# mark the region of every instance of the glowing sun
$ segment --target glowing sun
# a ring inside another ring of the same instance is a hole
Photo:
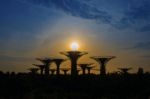
[[[78,50],[79,46],[80,45],[76,42],[72,42],[70,46],[71,50],[76,51]]]

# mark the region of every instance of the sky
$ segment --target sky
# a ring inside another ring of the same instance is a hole
[[[41,57],[58,57],[67,58],[64,56],[59,54],[59,52],[71,50],[69,49],[70,43],[75,41],[79,43],[80,47],[79,50],[83,51],[87,51],[89,54],[82,57],[78,62],[79,63],[87,62],[87,63],[91,62],[95,64],[96,68],[99,69],[98,64],[93,60],[88,57],[93,56],[116,56],[117,58],[110,61],[107,67],[108,72],[117,71],[117,68],[124,67],[130,67],[134,69],[130,70],[135,73],[140,66],[146,70],[144,71],[150,71],[150,6],[150,0],[0,0],[0,71],[8,71],[23,72],[27,71],[27,68],[33,67],[32,64],[35,63],[39,63],[34,58]],[[65,63],[61,66],[64,67],[69,66],[69,63]]]

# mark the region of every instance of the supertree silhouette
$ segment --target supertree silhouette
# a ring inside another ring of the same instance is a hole
[[[86,71],[87,67],[91,65],[92,64],[88,64],[84,63],[86,64],[78,64],[82,70],[82,74],[85,75],[86,73]]]
[[[45,75],[48,76],[49,74],[50,66],[53,61],[53,58],[37,58],[37,60],[41,61],[45,66],[44,71],[45,69]]]
[[[62,62],[66,61],[66,59],[56,58],[57,59],[53,59],[53,60],[56,65],[56,74],[59,75],[60,75],[60,66]]]
[[[42,76],[44,71],[45,65],[42,65],[34,64],[32,64],[40,69],[40,73]]]
[[[101,76],[105,76],[106,74],[106,64],[112,59],[116,57],[114,56],[93,56],[95,57],[90,57],[93,59],[97,61],[100,65],[100,74]]]
[[[78,72],[77,74],[77,60],[82,56],[89,53],[85,52],[77,51],[68,51],[66,52],[59,52],[62,54],[68,57],[71,61],[71,75],[73,76],[77,76]]]
[[[54,75],[56,70],[57,69],[51,69],[49,70],[51,75]]]
[[[67,75],[67,72],[71,69],[64,68],[60,69],[64,72],[64,75]]]
[[[144,73],[144,69],[140,67],[138,70],[137,74],[139,75],[143,75]]]
[[[29,70],[31,74],[37,74],[37,73],[39,69],[37,68],[30,68],[27,70]]]
[[[79,69],[77,69],[77,72],[78,76],[81,70]]]
[[[95,67],[93,66],[88,66],[87,69],[89,76],[91,74],[91,70]]]
[[[122,71],[120,72],[125,75],[130,73],[127,72],[133,68],[117,68]]]

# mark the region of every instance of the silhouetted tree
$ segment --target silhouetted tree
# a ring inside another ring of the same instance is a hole
[[[67,72],[71,69],[64,68],[62,69],[61,69],[64,73],[64,75],[67,75]]]
[[[88,66],[87,68],[89,76],[91,74],[91,70],[95,67],[91,66]]]
[[[37,74],[37,73],[39,69],[37,68],[30,68],[27,70],[29,70],[31,74]]]
[[[139,75],[143,75],[144,73],[144,72],[143,68],[139,68],[137,74]]]
[[[71,75],[73,76],[77,76],[78,72],[77,74],[77,60],[82,56],[89,53],[85,52],[77,51],[68,51],[66,52],[59,52],[62,54],[68,57],[71,61]]]
[[[45,66],[44,71],[45,69],[45,75],[48,76],[49,74],[50,66],[53,61],[53,58],[37,58],[37,60],[41,61]]]
[[[93,65],[91,64],[78,64],[82,70],[82,74],[85,75],[86,74],[86,70],[88,66]]]
[[[35,66],[39,68],[40,69],[40,73],[42,76],[44,71],[45,65],[42,65],[32,64]]]
[[[101,76],[105,76],[106,74],[106,64],[112,59],[116,57],[114,56],[93,56],[95,57],[90,57],[93,59],[97,61],[100,65],[100,74]]]
[[[132,69],[133,68],[117,68],[122,71],[120,72],[124,75],[126,75],[130,73],[128,71]]]
[[[54,75],[56,70],[57,69],[50,69],[51,76],[52,75]]]
[[[59,75],[60,75],[60,66],[62,62],[67,61],[64,59],[59,58],[52,60],[55,62],[56,66],[56,74]]]

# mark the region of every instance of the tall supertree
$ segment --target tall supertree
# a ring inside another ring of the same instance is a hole
[[[62,54],[66,56],[70,59],[71,63],[71,75],[73,76],[77,76],[78,72],[77,74],[77,60],[82,56],[89,53],[85,52],[77,51],[67,51],[65,52],[59,52]]]
[[[95,60],[99,63],[100,67],[100,74],[101,76],[105,76],[106,74],[106,64],[112,59],[116,57],[114,56],[93,56],[95,57],[90,57]]]
[[[49,72],[51,63],[53,62],[53,58],[38,58],[36,59],[40,61],[45,65],[44,72],[45,70],[45,75],[48,76],[49,76]]]
[[[65,60],[66,62],[66,59],[56,58],[57,59],[53,59],[53,60],[56,65],[56,75],[60,75],[60,66]]]
[[[40,73],[42,76],[44,71],[45,65],[42,65],[34,64],[32,64],[40,69]]]

